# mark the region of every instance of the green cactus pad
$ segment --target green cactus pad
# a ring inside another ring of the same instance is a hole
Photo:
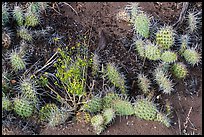
[[[112,107],[112,102],[117,99],[119,99],[119,96],[115,93],[110,93],[106,94],[103,98],[103,108],[108,108]]]
[[[136,47],[136,51],[137,51],[140,57],[145,57],[145,45],[144,41],[143,41],[140,39],[135,42]]]
[[[94,131],[97,135],[101,134],[102,131],[103,133],[104,127],[102,126],[96,126],[95,128],[94,126]]]
[[[22,10],[19,6],[15,6],[13,12],[13,16],[19,26],[23,26],[24,20],[24,15]]]
[[[199,53],[193,48],[189,49],[186,49],[183,54],[182,54],[186,61],[190,64],[194,66],[196,64],[200,62],[201,57]]]
[[[156,34],[156,39],[157,43],[159,46],[159,48],[164,49],[168,49],[173,45],[174,41],[174,36],[172,35],[174,35],[172,27],[168,26],[161,28]]]
[[[100,114],[98,114],[96,115],[91,118],[91,125],[94,127],[102,126],[104,122],[104,119],[102,115]]]
[[[10,55],[10,59],[11,65],[14,71],[17,71],[22,70],[26,68],[26,64],[24,60],[22,58],[17,51],[12,51],[12,53]]]
[[[161,51],[159,50],[157,46],[151,45],[150,46],[149,44],[145,46],[145,54],[146,58],[148,58],[150,60],[155,60],[153,61],[158,60],[159,60],[161,55]]]
[[[14,102],[14,111],[19,115],[22,117],[30,117],[32,115],[34,108],[31,102],[30,102],[23,98],[19,98],[21,99],[15,99]]]
[[[156,119],[153,121],[158,121],[165,125],[166,127],[170,127],[171,126],[170,121],[170,119],[166,116],[160,112],[158,112],[156,116]]]
[[[7,97],[3,96],[2,99],[2,110],[10,111],[11,109],[12,103],[11,102]]]
[[[150,80],[143,74],[138,74],[138,78],[137,76],[138,80],[138,85],[140,89],[141,89],[144,94],[145,94],[149,93],[150,89],[149,90],[150,86]]]
[[[102,108],[102,98],[98,97],[93,97],[86,105],[85,103],[83,109],[90,112],[90,113],[94,113],[99,112]]]
[[[29,12],[25,14],[25,26],[29,26],[33,27],[37,26],[40,22],[38,15],[34,13],[30,12]]]
[[[39,112],[40,120],[43,121],[48,121],[50,116],[52,115],[50,114],[54,111],[57,111],[58,107],[57,108],[56,104],[52,103],[48,103],[50,104],[47,104],[41,108]]]
[[[137,33],[145,38],[148,38],[149,36],[150,31],[149,33],[150,20],[149,17],[144,13],[140,13],[136,15],[134,20],[134,24],[133,24],[135,29]]]
[[[105,125],[109,124],[115,117],[115,110],[112,108],[108,108],[103,110],[104,124]]]
[[[131,102],[130,102],[126,100],[116,99],[118,100],[113,101],[113,106],[112,106],[116,113],[116,115],[125,116],[131,115],[134,114],[134,110],[132,105]]]
[[[23,40],[29,41],[32,41],[32,36],[28,29],[24,26],[21,26],[18,31],[17,33],[19,37],[20,36]]]
[[[191,33],[195,32],[198,28],[198,23],[199,25],[200,20],[198,16],[199,12],[189,12],[187,16],[188,27]]]
[[[107,67],[106,75],[110,81],[114,86],[119,88],[121,90],[121,94],[122,93],[124,94],[126,90],[125,85],[125,79],[123,75],[119,73],[119,72],[116,67],[113,63],[109,63],[108,62]]]
[[[181,55],[182,55],[185,50],[186,50],[189,45],[189,41],[190,37],[187,35],[182,35],[181,37],[180,44],[181,42],[180,48],[178,53]]]
[[[9,14],[8,9],[5,4],[2,4],[2,26],[5,26],[9,21]]]
[[[136,117],[146,120],[154,120],[156,117],[156,115],[158,111],[154,103],[153,105],[153,102],[151,102],[146,99],[138,99],[135,103],[134,107],[135,115]]]
[[[166,63],[172,63],[176,61],[177,59],[177,54],[171,51],[164,51],[161,56],[161,60]]]
[[[157,68],[154,73],[155,77],[155,79],[157,83],[163,92],[163,93],[168,94],[169,94],[173,91],[173,87],[172,83],[165,73],[159,68]]]
[[[186,67],[185,64],[184,64],[180,62],[178,63],[173,64],[172,68],[172,72],[176,77],[180,79],[185,78],[188,72]]]

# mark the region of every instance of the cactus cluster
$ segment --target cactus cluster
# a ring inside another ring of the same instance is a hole
[[[194,49],[196,48],[189,48],[185,50],[184,50],[183,54],[182,54],[186,61],[190,64],[194,66],[194,65],[199,63],[201,58],[200,54]]]
[[[110,81],[114,86],[119,88],[121,91],[121,93],[125,94],[126,90],[125,81],[125,77],[121,74],[119,72],[116,66],[114,66],[116,65],[112,63],[108,63],[107,66],[106,74],[105,74]]]
[[[173,74],[178,78],[181,79],[185,78],[188,72],[188,71],[185,64],[181,62],[176,62],[178,63],[174,63],[171,69]]]
[[[170,26],[166,26],[162,28],[156,33],[156,39],[157,43],[159,46],[159,48],[165,50],[170,48],[174,43],[174,32],[172,27]]]
[[[163,92],[163,93],[168,94],[170,94],[173,90],[173,85],[171,81],[167,76],[168,75],[164,73],[166,72],[163,72],[160,68],[156,68],[158,69],[155,69],[154,76],[155,74],[155,79],[160,88]]]
[[[119,97],[116,93],[107,93],[103,98],[103,108],[108,108],[112,107],[112,101],[120,98]]]

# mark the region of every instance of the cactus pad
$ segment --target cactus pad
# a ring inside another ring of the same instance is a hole
[[[19,36],[24,40],[28,41],[32,41],[32,36],[28,29],[24,26],[21,26],[19,29],[17,35],[18,33],[18,37]]]
[[[176,61],[177,59],[177,54],[171,51],[164,51],[161,56],[161,60],[166,63],[172,63]]]
[[[153,61],[158,60],[159,60],[161,55],[161,51],[159,50],[157,46],[151,45],[150,46],[149,44],[145,46],[145,54],[146,58],[148,58],[150,60],[155,60]]]
[[[166,127],[170,127],[171,126],[170,121],[170,119],[166,116],[160,112],[158,112],[156,116],[156,119],[153,121],[158,121],[165,125]]]
[[[93,127],[97,127],[103,125],[104,121],[104,119],[102,115],[100,114],[98,114],[94,116],[91,118],[91,124]]]
[[[53,111],[57,111],[58,107],[57,108],[56,104],[50,103],[48,104],[47,104],[41,108],[39,113],[40,117],[40,120],[43,121],[48,121],[50,116]]]
[[[22,58],[17,51],[12,51],[12,53],[10,55],[10,59],[11,65],[14,71],[17,71],[22,70],[26,68],[26,64],[24,60]]]
[[[174,41],[174,36],[172,35],[174,35],[172,27],[168,26],[166,27],[164,27],[159,30],[156,34],[156,39],[157,43],[161,49],[168,49],[173,45]]]
[[[86,104],[84,104],[84,110],[89,111],[91,113],[95,113],[101,110],[102,108],[102,98],[98,97],[94,97]]]
[[[144,13],[140,13],[136,15],[134,21],[133,26],[134,24],[134,29],[135,29],[137,33],[145,38],[148,38],[149,36],[149,32],[150,34],[149,30],[150,24],[150,20],[148,16]]]
[[[140,89],[141,89],[144,94],[146,94],[150,91],[149,87],[150,89],[150,80],[143,74],[139,74],[137,78],[138,78],[138,85]]]
[[[116,115],[125,116],[131,115],[134,114],[134,110],[132,105],[131,102],[130,102],[126,100],[116,99],[118,100],[113,101],[113,106],[112,106],[116,113]]]
[[[117,94],[113,93],[110,93],[106,94],[103,98],[103,108],[108,108],[112,107],[112,102],[117,99],[119,99],[119,96]]]
[[[197,52],[196,51],[194,48],[189,49],[191,48],[187,49],[186,49],[183,54],[182,54],[185,59],[189,64],[193,65],[193,66],[199,62],[200,62],[201,57],[199,53]]]
[[[185,64],[184,64],[180,62],[181,63],[177,63],[173,64],[172,68],[172,72],[177,78],[181,79],[186,77],[187,73],[188,72],[186,67]]]
[[[172,93],[170,92],[173,91],[173,87],[172,83],[165,73],[159,68],[158,67],[155,71],[154,76],[155,74],[155,79],[157,82],[157,83],[163,92],[163,93],[168,94]]]
[[[135,42],[136,47],[136,51],[137,51],[140,57],[145,57],[145,45],[144,41],[143,41],[140,39]]]
[[[115,117],[115,110],[112,108],[108,108],[103,110],[104,124],[105,125],[109,124]]]
[[[24,20],[24,15],[20,7],[19,6],[15,6],[13,12],[13,16],[19,26],[23,26]]]
[[[14,104],[14,111],[19,115],[23,117],[30,117],[32,115],[34,108],[32,104],[30,102],[23,98],[19,98],[21,99],[15,99]]]
[[[153,103],[154,102],[151,102],[145,99],[140,99],[136,101],[134,106],[135,116],[142,119],[147,120],[154,120],[156,117],[156,115],[158,111],[156,107]]]
[[[2,110],[10,111],[11,109],[12,103],[11,102],[7,97],[3,96],[2,99]]]

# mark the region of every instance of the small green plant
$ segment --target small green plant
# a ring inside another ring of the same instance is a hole
[[[182,54],[186,61],[190,64],[194,66],[194,65],[199,63],[201,58],[200,54],[194,49],[196,48],[189,48],[185,50],[184,50],[183,54]]]
[[[10,53],[9,57],[11,64],[13,70],[15,71],[24,70],[26,67],[26,63],[24,58],[23,60],[23,55],[22,57],[21,52],[16,51],[18,50],[14,50]]]
[[[122,94],[125,94],[126,90],[125,83],[125,77],[121,74],[119,72],[116,66],[114,66],[116,65],[112,63],[108,63],[107,66],[106,72],[105,73],[105,77],[106,75],[109,81],[110,79],[110,81],[114,86],[119,88],[120,89]]]
[[[161,51],[159,50],[158,46],[151,44],[147,44],[145,47],[145,57],[149,59],[150,60],[154,60],[155,61],[160,59],[161,55]]]
[[[185,78],[188,72],[187,67],[186,69],[186,65],[181,62],[177,62],[179,63],[174,63],[171,69],[172,69],[172,73],[178,78],[181,79]]]
[[[165,50],[170,48],[174,43],[174,32],[172,27],[171,26],[167,26],[162,28],[156,33],[156,39],[157,43],[159,46],[159,48]]]
[[[159,68],[157,68],[156,70],[155,68],[154,76],[155,74],[155,79],[160,88],[163,92],[163,93],[168,94],[170,94],[173,90],[173,85],[171,81],[167,76],[167,74],[164,74],[166,73]]]
[[[18,25],[19,26],[23,26],[24,20],[24,15],[22,10],[19,6],[15,6],[13,12],[13,16],[16,21]]]
[[[32,102],[29,101],[25,98],[15,98],[14,101],[14,111],[20,116],[24,118],[29,117],[33,114],[34,106],[33,107]]]
[[[161,60],[166,63],[172,63],[176,61],[177,59],[177,54],[175,52],[171,51],[164,51],[161,55]]]
[[[144,94],[148,94],[150,91],[150,80],[143,74],[138,74],[138,78],[137,76],[138,80],[138,85],[141,90]]]
[[[20,27],[17,32],[18,36],[20,36],[21,39],[22,37],[22,39],[30,42],[31,40],[32,42],[32,38],[33,39],[31,34],[30,31],[29,29],[28,31],[28,28],[24,26],[20,26]]]
[[[133,26],[134,24],[134,28],[136,32],[137,33],[143,37],[146,38],[150,37],[149,36],[150,31],[149,33],[150,23],[150,19],[145,13],[141,12],[142,13],[137,14],[134,19]]]

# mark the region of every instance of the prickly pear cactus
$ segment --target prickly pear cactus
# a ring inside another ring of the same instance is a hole
[[[148,58],[150,60],[155,60],[153,61],[159,60],[161,55],[161,51],[159,50],[157,46],[148,44],[148,45],[145,46],[145,54],[146,58]]]
[[[30,78],[27,78],[23,79],[20,83],[20,88],[22,93],[22,97],[23,96],[29,101],[33,101],[34,104],[37,104],[37,94],[36,94],[37,92],[35,86],[31,80]]]
[[[156,117],[156,115],[158,111],[154,103],[149,101],[146,99],[139,99],[135,102],[134,107],[134,112],[136,117],[146,120],[154,120]]]
[[[157,44],[158,44],[160,49],[168,49],[173,45],[174,41],[174,33],[172,27],[168,26],[161,28],[156,34],[156,38]]]
[[[23,26],[24,20],[24,15],[22,10],[19,6],[15,6],[13,12],[13,16],[16,21],[18,25],[19,26]]]
[[[103,108],[106,109],[104,108],[108,108],[112,107],[112,102],[117,99],[119,99],[119,96],[115,93],[107,93],[103,98]]]
[[[10,55],[10,59],[11,65],[14,71],[17,71],[22,70],[26,68],[26,64],[25,61],[20,55],[17,51],[12,51]]]
[[[165,125],[166,127],[170,127],[171,126],[170,121],[170,119],[165,115],[160,112],[158,112],[156,116],[156,119],[153,121],[158,121]]]
[[[14,101],[14,110],[19,116],[24,117],[30,117],[32,115],[34,108],[31,102],[30,102],[24,98],[16,98]]]
[[[194,65],[199,63],[201,58],[200,54],[193,48],[189,48],[189,49],[184,50],[183,54],[182,54],[186,61],[190,64],[194,66]]]
[[[112,106],[116,113],[116,115],[122,116],[126,116],[134,114],[134,110],[132,105],[131,102],[127,101],[129,100],[124,100],[118,99],[114,101],[113,102]]]
[[[57,111],[58,107],[57,108],[56,104],[52,103],[48,103],[50,104],[47,104],[41,108],[39,112],[40,120],[43,121],[48,121],[50,116],[52,115],[50,114],[54,111]]]
[[[107,66],[106,75],[110,81],[114,86],[119,88],[120,89],[122,94],[125,94],[126,90],[125,85],[125,79],[123,75],[119,73],[119,72],[116,67],[113,63],[108,63]]]
[[[28,41],[32,41],[32,36],[30,32],[29,33],[30,29],[29,31],[28,28],[24,26],[21,26],[17,32],[17,35],[21,37],[19,38],[23,38],[21,39]]]
[[[100,114],[98,114],[94,116],[91,118],[91,124],[93,127],[96,134],[100,134],[104,129],[104,124],[103,126],[104,120],[104,119],[102,115]]]
[[[156,68],[158,69],[155,69],[154,76],[155,74],[155,79],[160,88],[163,92],[163,93],[168,94],[170,94],[173,90],[173,85],[171,81],[167,76],[167,74],[165,74],[160,68]]]
[[[189,43],[190,37],[186,34],[187,35],[182,35],[180,39],[180,48],[178,53],[181,55],[183,54],[183,53],[187,48],[188,46],[189,48]]]
[[[6,4],[2,4],[2,26],[5,26],[9,21],[9,16],[8,7],[7,9]]]
[[[90,112],[90,113],[94,113],[99,112],[102,108],[102,98],[98,97],[94,97],[86,104],[84,104],[83,109]]]
[[[138,85],[140,89],[141,89],[144,94],[145,94],[149,93],[150,89],[150,80],[143,74],[138,74],[138,78],[137,76],[138,80]]]
[[[166,63],[172,63],[176,61],[177,59],[177,54],[175,52],[171,51],[164,51],[161,55],[161,60]]]
[[[3,96],[2,99],[2,110],[10,111],[11,109],[12,104],[10,100],[5,96]]]
[[[144,13],[141,13],[137,14],[134,20],[133,26],[134,24],[134,29],[136,30],[136,34],[137,33],[145,38],[148,38],[149,36],[149,32],[150,34],[149,30],[150,24],[150,20],[148,16]]]
[[[140,57],[145,57],[145,44],[143,40],[141,39],[137,40],[135,43],[136,47],[136,51],[137,51]]]
[[[184,64],[181,62],[173,64],[172,68],[172,72],[176,77],[180,79],[185,78],[188,72],[186,67],[185,64]]]
[[[115,110],[112,108],[108,108],[103,110],[104,124],[105,125],[109,124],[115,117],[116,115],[115,114]]]
[[[61,107],[63,108],[58,109],[60,108],[51,111],[51,113],[48,119],[48,126],[49,126],[53,127],[61,124],[65,122],[70,115],[70,113],[66,110],[68,109]]]
[[[198,28],[198,25],[200,21],[200,18],[197,16],[201,13],[199,12],[189,12],[187,16],[188,26],[189,29],[191,33],[195,32]]]
[[[39,22],[39,18],[38,15],[31,12],[27,12],[25,15],[25,25],[28,26],[34,27],[38,25],[40,21]]]

